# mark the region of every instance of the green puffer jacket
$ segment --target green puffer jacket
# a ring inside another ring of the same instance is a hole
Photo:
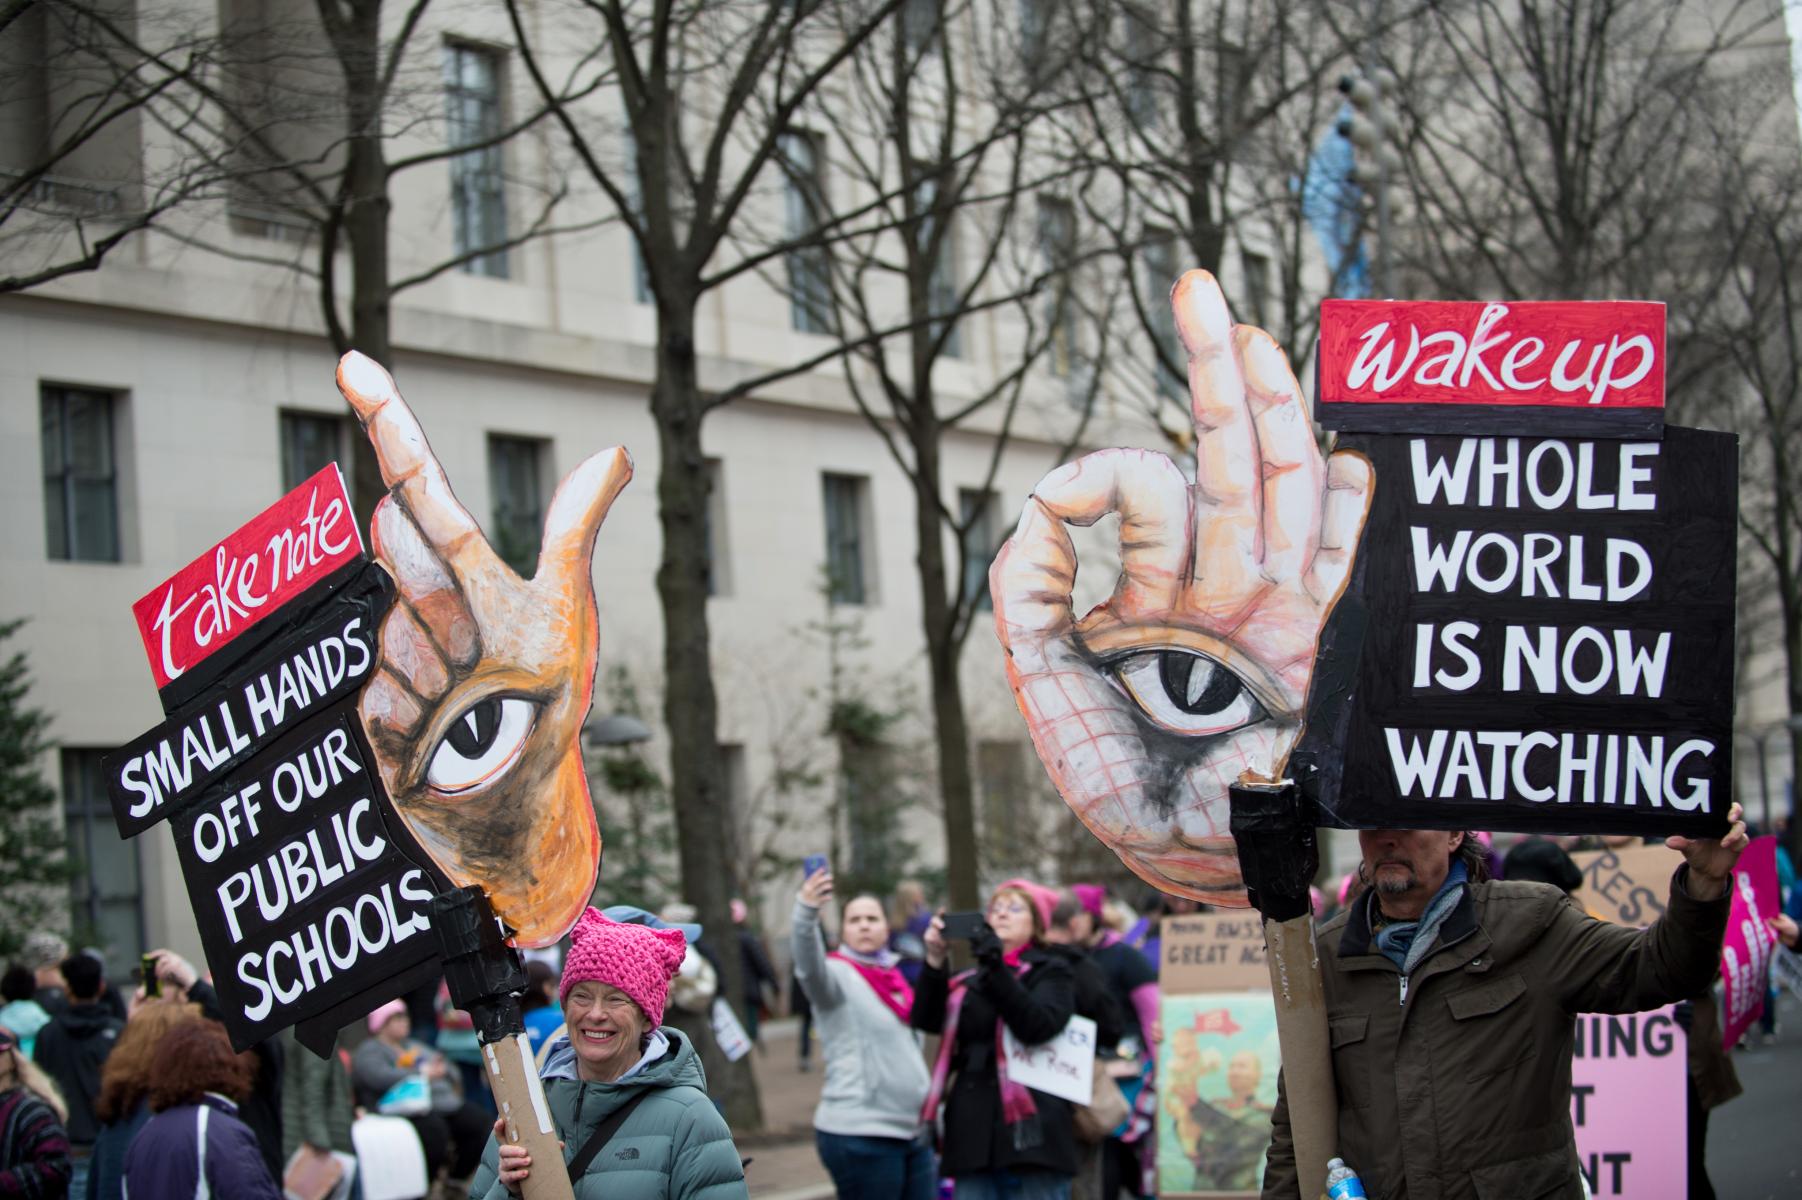
[[[726,1123],[705,1092],[705,1078],[698,1055],[684,1035],[666,1026],[661,1029],[672,1050],[637,1073],[616,1082],[592,1083],[557,1076],[558,1054],[547,1060],[544,1086],[558,1134],[565,1146],[565,1161],[575,1156],[599,1124],[641,1090],[653,1092],[631,1114],[573,1187],[577,1200],[683,1200],[743,1200],[747,1195],[740,1158]],[[498,1180],[498,1147],[492,1135],[471,1185],[470,1200],[506,1200],[510,1194]]]

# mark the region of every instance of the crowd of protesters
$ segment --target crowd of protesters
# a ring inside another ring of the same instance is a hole
[[[805,878],[790,913],[791,1011],[808,1014],[797,1036],[804,1071],[817,1033],[824,1078],[813,1120],[818,1158],[846,1200],[1094,1199],[1152,1195],[1160,919],[1199,906],[1155,892],[1134,912],[1096,883],[1056,888],[1018,877],[995,886],[980,913],[946,914],[912,881],[889,896],[837,895],[829,866]],[[1690,1197],[1713,1197],[1704,1156],[1708,1112],[1740,1091],[1712,995],[1730,869],[1746,834],[1737,826],[1727,840],[1688,843],[1662,919],[1644,931],[1608,925],[1585,913],[1570,841],[1524,838],[1500,856],[1482,835],[1398,830],[1363,832],[1361,862],[1330,898],[1315,893],[1340,1106],[1339,1147],[1357,1160],[1371,1194],[1466,1194],[1473,1179],[1509,1194],[1584,1195],[1564,1113],[1571,1014],[1677,1004],[1678,1021],[1690,1030]],[[217,994],[184,958],[164,950],[145,957],[149,976],[128,995],[108,982],[101,957],[36,934],[0,982],[0,1197],[158,1200],[194,1196],[360,1198],[357,1129],[373,1117],[411,1131],[428,1197],[504,1200],[536,1169],[525,1150],[507,1140],[479,1067],[471,1023],[437,982],[375,1009],[323,1059],[300,1047],[290,1031],[238,1054],[224,1033]],[[777,1011],[777,975],[741,904],[724,939],[708,940],[679,903],[657,916],[629,905],[584,913],[562,954],[534,955],[522,1006],[553,1120],[577,1197],[734,1199],[746,1195],[742,1160],[700,1063],[719,1051],[720,951],[739,955],[747,1038],[757,1041],[759,1012]],[[1438,1080],[1421,1057],[1427,1046],[1461,1045],[1469,1074],[1524,1044],[1543,1045],[1513,1117],[1450,1090],[1419,1107],[1393,1103],[1408,1079]],[[1094,1021],[1098,1057],[1094,1095],[1083,1105],[1009,1079],[1007,1042],[1038,1045],[1060,1035],[1075,1014]],[[1436,1005],[1405,1028],[1393,1012],[1398,976],[1405,1009],[1454,977],[1496,980],[1487,1010],[1520,1027],[1503,1038],[1457,1039],[1460,1006]],[[1300,1196],[1280,1081],[1262,1190],[1268,1197]],[[1424,1167],[1399,1151],[1422,1140],[1458,1148]],[[1787,914],[1771,921],[1782,943],[1795,948],[1798,924]],[[1785,870],[1788,903],[1802,905]]]

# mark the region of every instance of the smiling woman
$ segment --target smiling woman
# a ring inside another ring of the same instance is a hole
[[[741,1163],[727,1126],[708,1098],[697,1052],[680,1031],[661,1025],[670,983],[686,955],[686,940],[680,930],[614,922],[590,907],[576,924],[559,991],[569,1039],[552,1044],[543,1067],[546,1100],[570,1161],[535,1165],[524,1147],[490,1140],[469,1195],[480,1200],[498,1200],[517,1194],[534,1170],[570,1171],[577,1200],[633,1200],[656,1197],[737,1200],[746,1195]]]

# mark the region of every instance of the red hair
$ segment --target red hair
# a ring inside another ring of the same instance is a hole
[[[107,1057],[102,1071],[100,1091],[94,1102],[95,1115],[105,1124],[127,1118],[151,1089],[153,1065],[165,1037],[179,1025],[201,1019],[198,1005],[165,998],[146,1001],[130,1019]]]
[[[214,1092],[237,1102],[248,1096],[254,1077],[254,1061],[250,1055],[235,1053],[221,1024],[203,1019],[177,1024],[164,1038],[153,1059],[149,1101],[153,1113],[181,1105],[198,1103],[206,1092]]]

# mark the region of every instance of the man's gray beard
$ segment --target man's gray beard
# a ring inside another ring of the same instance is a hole
[[[1391,896],[1405,894],[1419,883],[1417,876],[1410,870],[1403,879],[1378,876],[1375,886],[1379,894]]]

